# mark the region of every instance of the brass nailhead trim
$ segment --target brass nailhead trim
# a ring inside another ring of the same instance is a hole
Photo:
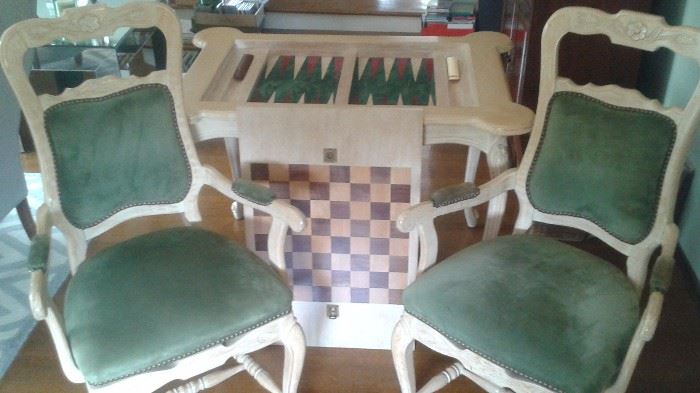
[[[586,95],[581,93],[565,91],[561,91],[553,94],[548,104],[548,108],[538,146],[535,155],[528,171],[528,175],[526,185],[526,191],[531,204],[533,199],[530,190],[530,182],[532,174],[543,145],[554,98],[558,96],[562,96],[566,95],[579,97],[611,109],[648,114],[668,122],[673,126],[673,136],[670,147],[667,151],[664,161],[663,169],[657,180],[658,186],[655,197],[655,203],[657,210],[660,197],[663,187],[663,180],[675,143],[677,134],[675,122],[666,116],[656,112],[644,109],[616,106]],[[557,215],[571,216],[585,219],[595,224],[609,234],[617,239],[629,244],[636,244],[642,241],[650,232],[654,224],[655,219],[648,225],[645,231],[645,235],[640,238],[628,242],[622,239],[623,236],[610,230],[600,223],[599,220],[577,213],[562,211],[551,211],[532,205],[534,209],[543,213]]]
[[[177,123],[177,115],[172,96],[167,86],[156,83],[151,83],[132,87],[101,97],[88,98],[65,101],[55,105],[47,109],[44,114],[44,121],[47,125],[47,116],[49,112],[57,110],[61,107],[78,103],[93,102],[97,102],[128,94],[135,91],[153,87],[159,88],[165,91],[169,100],[173,122],[173,126],[176,131],[176,138],[179,144],[187,166],[188,172],[188,184],[187,191],[180,199],[148,202],[140,202],[123,205],[114,209],[103,217],[89,224],[77,225],[71,220],[69,220],[76,228],[85,229],[92,227],[106,220],[115,214],[130,207],[180,203],[188,194],[192,184],[192,169],[189,162],[189,157],[186,152],[181,136],[179,127]],[[53,153],[54,149],[54,142],[46,126],[45,131],[48,137]],[[62,198],[59,186],[58,192],[59,202]],[[58,182],[58,172],[56,169],[56,177]],[[54,168],[57,168],[55,160],[54,161]]]

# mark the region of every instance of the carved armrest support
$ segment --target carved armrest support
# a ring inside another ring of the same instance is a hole
[[[411,207],[399,215],[397,222],[397,228],[404,232],[417,231],[420,243],[420,252],[418,264],[418,272],[420,273],[435,263],[437,257],[438,239],[434,224],[434,218],[446,214],[458,211],[484,203],[514,188],[516,180],[517,169],[513,168],[503,173],[480,187],[477,187],[470,183],[465,183],[440,189],[431,195],[431,201],[423,202]]]
[[[305,217],[301,211],[287,202],[277,199],[276,195],[270,190],[264,187],[244,179],[238,179],[233,182],[232,188],[234,200],[242,204],[271,215],[273,219],[268,236],[268,252],[269,258],[276,266],[281,274],[285,274],[286,270],[284,256],[284,243],[286,239],[287,232],[289,227],[296,232],[302,231],[306,224]]]
[[[84,382],[84,378],[78,369],[73,360],[64,327],[62,315],[48,292],[47,281],[47,275],[50,246],[51,230],[53,226],[49,212],[48,206],[44,204],[37,210],[37,233],[32,242],[28,259],[28,266],[31,275],[30,279],[29,300],[33,317],[37,320],[43,320],[47,323],[63,372],[71,382],[78,383]]]
[[[641,338],[645,341],[650,341],[653,337],[659,321],[665,294],[670,286],[672,277],[675,260],[672,256],[666,255],[663,252],[655,261],[649,282],[650,295],[640,323],[641,325]]]
[[[433,193],[430,202],[424,202],[409,208],[398,217],[397,224],[398,229],[404,232],[410,232],[420,225],[431,224],[434,218],[446,214],[458,211],[484,203],[505,192],[514,188],[516,179],[516,168],[512,168],[479,187],[469,183],[463,183],[458,185],[445,187]]]
[[[287,202],[277,199],[276,195],[269,189],[244,179],[238,179],[233,182],[233,199],[242,204],[269,214],[275,219],[281,220],[290,228],[297,233],[305,228],[305,217],[301,211]]]
[[[44,320],[47,315],[47,310],[50,306],[50,300],[48,295],[46,274],[51,244],[50,239],[51,224],[48,206],[43,205],[38,209],[37,216],[37,233],[33,239],[30,248],[27,264],[31,275],[29,296],[30,304],[33,316],[36,320]]]

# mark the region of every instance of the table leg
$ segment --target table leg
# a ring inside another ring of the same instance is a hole
[[[475,183],[476,174],[480,157],[480,150],[473,146],[469,146],[468,151],[465,174],[465,182]],[[477,226],[477,219],[478,219],[476,211],[472,208],[466,208],[464,214],[465,212],[465,217],[468,227],[473,228]]]
[[[241,177],[241,170],[238,138],[234,137],[225,137],[224,139],[226,151],[228,156],[231,173],[233,180],[237,179]],[[234,202],[232,206],[232,212],[235,219],[239,220],[243,219],[243,206],[236,202]]]
[[[507,193],[504,193],[490,200],[488,207],[487,214],[483,237],[484,240],[491,239],[498,235],[505,210],[507,197]],[[495,178],[501,173],[509,168],[510,165],[508,155],[507,142],[504,136],[498,143],[497,142],[487,154],[487,160],[491,178]]]

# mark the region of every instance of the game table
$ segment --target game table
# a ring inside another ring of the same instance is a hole
[[[480,153],[484,152],[492,177],[509,167],[506,137],[528,133],[534,116],[529,109],[512,103],[500,56],[512,47],[506,35],[487,32],[457,38],[398,36],[287,35],[247,34],[231,28],[209,28],[198,33],[193,43],[203,50],[184,77],[185,104],[196,141],[224,137],[234,176],[241,176],[268,186],[302,210],[310,219],[304,232],[290,235],[285,255],[295,300],[295,312],[305,330],[309,345],[369,348],[388,348],[391,329],[401,312],[401,292],[415,275],[418,242],[416,236],[398,232],[393,221],[406,207],[420,201],[422,146],[440,143],[456,143],[470,146],[465,179],[473,182]],[[266,250],[266,229],[270,218],[245,210],[247,246],[263,255]],[[483,237],[489,238],[497,235],[505,206],[505,196],[489,203]],[[476,225],[472,212],[465,212],[469,225]],[[338,316],[327,305],[340,304]]]

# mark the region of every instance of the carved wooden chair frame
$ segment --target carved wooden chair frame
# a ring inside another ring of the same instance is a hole
[[[284,243],[288,228],[298,232],[306,226],[302,213],[290,205],[278,200],[264,206],[232,191],[231,181],[213,168],[199,162],[183,106],[182,89],[182,45],[179,21],[170,7],[156,3],[135,3],[112,9],[104,6],[89,6],[69,10],[60,18],[52,20],[33,19],[21,22],[6,30],[0,41],[0,61],[25,114],[36,146],[45,194],[45,201],[38,211],[38,236],[48,237],[54,225],[66,236],[71,273],[75,274],[78,267],[85,259],[89,241],[119,224],[134,217],[179,213],[189,222],[202,221],[197,203],[200,190],[206,184],[236,202],[250,206],[274,216],[268,243],[270,263],[284,276]],[[58,187],[52,152],[45,130],[44,111],[55,104],[76,99],[101,97],[142,84],[159,84],[167,87],[173,98],[178,127],[192,175],[191,185],[185,198],[178,203],[129,207],[92,226],[82,229],[71,224],[64,214],[58,194]],[[230,358],[235,358],[239,364],[206,374],[172,390],[176,392],[195,392],[214,385],[241,371],[247,371],[269,392],[295,392],[298,385],[305,355],[305,342],[303,333],[293,314],[288,314],[238,336],[233,341],[217,345],[162,367],[99,386],[90,386],[73,360],[61,313],[48,293],[46,273],[40,269],[31,272],[30,301],[33,317],[47,322],[64,374],[73,383],[86,383],[88,390],[95,392],[150,392],[174,380],[187,380],[221,366]],[[158,27],[167,39],[167,66],[165,70],[155,71],[144,77],[115,78],[111,76],[88,81],[57,96],[35,95],[23,67],[24,55],[29,49],[49,44],[58,37],[78,41],[111,35],[119,27],[145,28]],[[278,342],[284,345],[283,385],[281,390],[269,375],[247,354]]]
[[[679,231],[673,220],[675,200],[685,159],[693,141],[693,133],[700,125],[700,84],[696,89],[685,108],[665,108],[656,100],[649,100],[637,91],[616,86],[577,85],[569,79],[558,76],[557,53],[561,39],[568,33],[583,35],[606,34],[614,44],[650,51],[664,47],[700,63],[700,30],[687,27],[669,27],[661,17],[630,11],[621,11],[614,15],[583,7],[569,7],[556,12],[545,26],[542,38],[543,55],[538,108],[532,135],[521,165],[504,173],[482,186],[467,199],[435,208],[430,201],[414,206],[399,217],[398,226],[403,231],[417,230],[421,246],[418,271],[422,272],[436,263],[438,238],[433,222],[435,217],[480,204],[512,190],[517,196],[520,207],[513,233],[525,233],[535,221],[577,228],[594,235],[625,256],[627,275],[638,291],[640,298],[647,279],[650,259],[655,251],[660,248],[651,277],[650,294],[616,380],[604,392],[622,392],[626,390],[643,347],[653,337],[659,318],[665,291],[669,284],[674,262],[674,255]],[[661,113],[676,122],[676,138],[666,169],[657,210],[651,231],[642,241],[632,245],[621,241],[591,221],[578,217],[548,214],[535,209],[529,199],[526,188],[527,179],[543,130],[548,102],[555,93],[562,91],[582,93],[604,102]],[[458,361],[430,380],[419,392],[432,392],[444,386],[460,375],[466,376],[489,392],[551,392],[546,387],[522,378],[456,343],[415,317],[404,313],[394,330],[392,349],[394,362],[403,393],[417,391],[411,346],[417,340],[434,350]]]

